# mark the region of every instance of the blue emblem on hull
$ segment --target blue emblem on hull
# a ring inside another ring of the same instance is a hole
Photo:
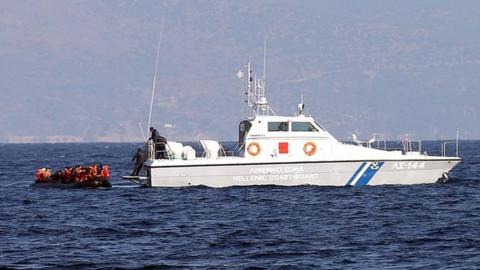
[[[384,162],[363,162],[346,184],[347,186],[351,185],[358,186],[362,186],[367,185],[377,172],[383,166]]]

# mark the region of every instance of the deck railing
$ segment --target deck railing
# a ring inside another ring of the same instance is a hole
[[[459,130],[457,127],[456,133],[456,137],[455,141],[447,141],[442,144],[441,153],[443,157],[447,156],[448,145],[455,144],[455,156],[458,157],[459,157]]]
[[[401,151],[405,154],[406,153],[410,153],[415,152],[422,153],[422,140],[414,141],[410,140],[408,137],[402,140],[400,146],[398,146],[398,142],[391,141],[387,141],[384,136],[382,139],[370,144],[365,142],[345,142],[343,143],[353,144],[389,151]],[[456,136],[456,140],[445,141],[441,143],[440,155],[444,157],[448,155],[448,153],[452,151],[450,146],[455,144],[455,157],[459,157],[459,131],[457,128]],[[397,146],[392,146],[392,144],[397,144]],[[382,134],[376,134],[377,136]]]
[[[151,140],[150,140],[146,142],[147,155],[147,159],[151,160],[158,159],[157,156],[163,156],[164,159],[170,159],[172,158],[170,153],[168,150],[168,145],[162,142],[156,143]],[[163,149],[165,150],[157,150],[157,146],[159,146],[159,145],[163,146]]]

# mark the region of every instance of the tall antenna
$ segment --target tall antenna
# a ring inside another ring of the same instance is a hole
[[[266,55],[267,45],[267,41],[268,40],[264,39],[264,51],[263,68],[263,95],[265,95],[266,83]]]
[[[162,39],[163,39],[164,27],[164,20],[165,16],[163,16],[162,21],[157,50],[156,61],[155,68],[155,72],[153,82],[151,98],[150,104],[150,108],[148,121],[147,130],[151,125],[151,120],[153,108],[153,103],[154,99],[156,82],[157,78],[158,69],[159,57]]]
[[[241,67],[247,69],[247,89],[245,92],[245,102],[252,108],[254,115],[269,115],[271,114],[276,115],[272,108],[269,105],[266,96],[265,86],[266,82],[266,60],[267,42],[265,38],[264,43],[264,47],[263,70],[263,77],[258,77],[254,74],[251,62],[249,61],[247,65]],[[242,78],[244,74],[242,70],[237,71],[237,78]]]
[[[139,122],[139,127],[143,137],[146,142],[147,140],[147,139],[145,135],[143,127],[140,121]]]

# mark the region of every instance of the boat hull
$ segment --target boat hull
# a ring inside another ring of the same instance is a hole
[[[107,180],[102,180],[94,179],[92,180],[88,180],[81,182],[68,183],[54,182],[36,182],[31,185],[32,187],[45,188],[60,188],[64,189],[77,188],[105,188],[112,187],[111,183]]]
[[[295,186],[302,185],[337,186],[391,185],[422,184],[435,183],[461,161],[458,157],[453,159],[387,160],[359,161],[332,161],[300,162],[266,163],[209,164],[173,166],[147,166],[149,177],[144,184],[150,187],[177,187],[202,185],[212,187],[263,185]]]

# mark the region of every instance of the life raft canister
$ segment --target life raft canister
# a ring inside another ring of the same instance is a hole
[[[253,142],[249,144],[247,148],[247,152],[252,156],[256,156],[261,152],[261,148],[259,144],[257,142]]]
[[[306,142],[303,148],[304,153],[308,156],[312,156],[315,155],[316,151],[317,151],[317,147],[315,143],[313,142]]]

